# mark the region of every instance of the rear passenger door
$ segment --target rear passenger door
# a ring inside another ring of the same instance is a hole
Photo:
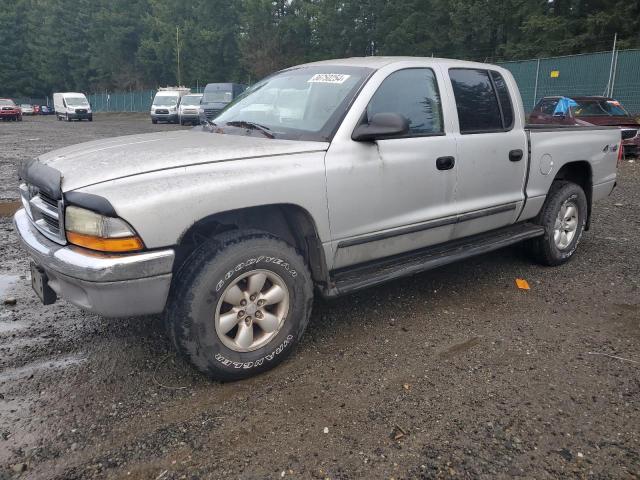
[[[527,141],[521,119],[516,117],[510,89],[514,89],[515,85],[509,86],[501,74],[493,70],[464,68],[452,68],[448,71],[458,116],[459,131],[455,133],[458,153],[458,175],[456,195],[456,203],[460,216],[454,230],[454,237],[458,238],[498,228],[515,222],[524,201],[524,188],[527,160]]]

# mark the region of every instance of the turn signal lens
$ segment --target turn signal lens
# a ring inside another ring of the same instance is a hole
[[[70,243],[83,247],[104,252],[124,252],[141,250],[145,247],[142,241],[133,229],[123,219],[105,216],[86,209],[74,206],[68,206],[65,211],[65,228],[67,239]]]
[[[143,249],[144,247],[142,240],[136,236],[125,238],[103,238],[71,232],[67,232],[67,238],[69,242],[75,245],[94,250],[105,252],[128,252],[137,251]]]

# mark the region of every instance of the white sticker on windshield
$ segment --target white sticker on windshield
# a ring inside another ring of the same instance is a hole
[[[321,83],[340,84],[344,83],[350,76],[345,74],[316,74],[308,80],[308,83]]]

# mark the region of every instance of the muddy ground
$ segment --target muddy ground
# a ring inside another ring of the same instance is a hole
[[[615,194],[595,207],[592,230],[586,234],[573,261],[557,269],[534,266],[518,248],[508,249],[329,302],[317,301],[308,330],[295,354],[279,368],[253,379],[229,384],[211,383],[175,356],[157,318],[106,319],[85,313],[63,302],[44,308],[30,290],[27,261],[8,217],[0,218],[0,299],[16,299],[15,306],[0,304],[0,478],[61,479],[110,478],[170,479],[356,478],[640,478],[640,164],[624,162]],[[0,198],[16,199],[15,164],[46,150],[86,140],[120,134],[180,128],[176,126],[152,125],[145,116],[96,116],[94,123],[63,123],[49,117],[26,118],[22,123],[0,123]],[[513,280],[526,278],[532,289],[519,291]]]

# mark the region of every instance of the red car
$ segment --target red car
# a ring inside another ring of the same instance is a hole
[[[22,121],[22,112],[20,108],[10,99],[6,99],[0,98],[0,119],[5,120]]]
[[[541,99],[530,114],[529,123],[536,124],[591,125],[614,126],[620,126],[625,155],[637,155],[640,151],[640,119],[636,119],[624,109],[620,102],[611,98],[596,96],[578,96],[566,97],[554,96]]]

